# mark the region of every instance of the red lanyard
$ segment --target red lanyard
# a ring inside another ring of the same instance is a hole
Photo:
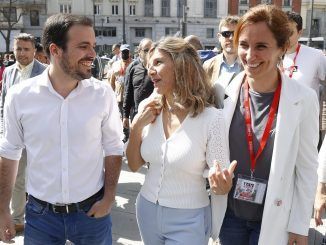
[[[301,45],[302,44],[298,44],[297,49],[296,47],[296,52],[293,62],[293,64],[290,68],[289,66],[290,71],[289,73],[289,77],[292,78],[294,70],[296,69],[295,66],[296,61]]]
[[[259,143],[259,147],[255,157],[253,143],[253,131],[251,125],[250,101],[249,92],[249,87],[247,79],[244,84],[244,102],[245,116],[246,132],[246,136],[250,155],[251,163],[251,177],[253,177],[253,174],[255,170],[256,162],[258,158],[262,152],[266,144],[270,134],[271,127],[275,117],[279,102],[281,89],[281,79],[279,79],[278,87],[277,88],[274,94],[273,100],[270,109],[267,122],[265,128],[261,141]]]

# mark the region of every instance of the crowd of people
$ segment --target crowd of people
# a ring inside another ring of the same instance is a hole
[[[190,35],[185,38],[165,37],[157,41],[146,38],[141,41],[137,49],[137,58],[133,60],[130,46],[126,44],[114,44],[112,50],[114,55],[110,61],[110,67],[104,75],[101,60],[95,51],[96,41],[92,20],[86,17],[67,14],[57,14],[48,18],[44,26],[42,44],[35,43],[35,37],[24,32],[15,37],[13,51],[15,62],[8,66],[9,58],[1,63],[0,145],[0,240],[9,244],[17,232],[24,231],[25,245],[64,244],[68,240],[75,244],[112,244],[110,211],[114,202],[123,157],[125,153],[131,172],[145,167],[147,171],[144,183],[136,200],[136,217],[141,237],[145,245],[182,244],[205,245],[210,238],[222,245],[265,245],[286,244],[307,245],[311,214],[314,207],[315,225],[321,225],[326,206],[326,144],[323,111],[326,82],[326,58],[322,51],[298,43],[302,32],[302,18],[298,13],[284,11],[273,5],[262,4],[252,8],[242,16],[227,16],[219,22],[217,37],[222,49],[219,54],[204,50],[198,37]]]

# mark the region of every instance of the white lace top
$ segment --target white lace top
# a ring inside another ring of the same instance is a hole
[[[162,117],[162,113],[157,117],[155,122],[145,127],[143,131],[143,138],[141,148],[141,154],[144,160],[151,163],[145,179],[145,182],[141,190],[141,195],[149,201],[154,203],[158,202],[160,205],[173,208],[182,208],[186,209],[199,208],[209,205],[209,201],[207,192],[205,188],[206,184],[204,176],[205,169],[212,168],[215,160],[219,162],[222,168],[229,165],[228,152],[227,148],[225,126],[222,111],[212,107],[206,109],[196,117],[187,116],[177,130],[166,140],[163,128]]]

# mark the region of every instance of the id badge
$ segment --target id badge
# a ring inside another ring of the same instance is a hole
[[[239,174],[234,193],[234,198],[240,200],[244,201],[258,204],[262,204],[266,190],[267,185],[267,181],[261,179],[253,178]]]

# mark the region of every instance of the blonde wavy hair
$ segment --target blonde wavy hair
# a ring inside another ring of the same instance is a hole
[[[176,103],[189,110],[191,116],[195,117],[203,111],[206,107],[214,104],[214,100],[213,89],[202,66],[199,56],[193,46],[181,38],[175,37],[166,37],[153,44],[149,52],[149,58],[153,54],[154,50],[158,49],[170,56],[174,64],[175,84],[175,88],[173,92],[175,101]],[[165,99],[163,95],[162,99],[163,103]]]

